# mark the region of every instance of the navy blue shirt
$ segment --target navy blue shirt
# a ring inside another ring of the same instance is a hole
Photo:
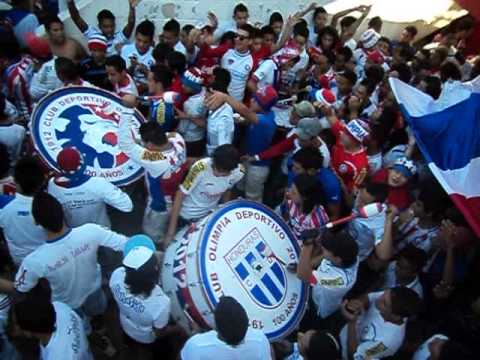
[[[266,150],[270,147],[272,140],[276,130],[275,114],[271,111],[265,114],[257,113],[258,123],[249,125],[247,133],[247,153],[252,156],[260,153]],[[271,160],[262,160],[260,161],[252,162],[253,165],[262,166],[266,166],[270,165]]]

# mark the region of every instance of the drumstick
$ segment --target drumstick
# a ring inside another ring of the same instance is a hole
[[[296,95],[294,95],[289,98],[280,100],[276,103],[278,104],[281,105],[287,105],[290,103],[294,103],[298,100],[298,96]],[[309,92],[313,89],[312,88],[311,86],[305,86],[307,87],[298,90],[297,93],[297,94],[303,92]]]
[[[266,244],[262,245],[264,246],[262,250],[260,251],[262,255],[263,255],[267,258],[272,258],[272,257],[282,264],[283,266],[287,266],[287,263],[280,258],[272,251],[270,247],[268,247],[268,251]]]
[[[330,229],[332,228],[350,221],[356,218],[368,218],[376,215],[382,212],[384,208],[383,204],[379,203],[373,203],[365,206],[355,211],[350,215],[328,223],[321,227],[324,228]]]

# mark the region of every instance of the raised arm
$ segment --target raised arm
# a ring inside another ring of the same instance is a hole
[[[393,220],[396,215],[396,212],[389,209],[386,217],[383,237],[382,241],[375,247],[375,253],[378,258],[383,261],[389,261],[393,256],[393,235],[392,237]]]
[[[139,0],[129,0],[129,8],[128,21],[126,25],[123,30],[123,33],[126,38],[129,39],[134,29],[136,20],[136,13],[135,9],[137,4]]]
[[[308,7],[303,10],[298,12],[294,14],[295,17],[300,18],[304,17],[307,14],[312,11],[316,9],[318,5],[314,2],[312,2]]]
[[[220,106],[225,102],[229,104],[233,108],[234,112],[238,113],[248,121],[257,124],[258,122],[258,118],[255,112],[252,111],[246,106],[242,103],[236,100],[232,97],[228,95],[218,91],[213,91],[213,93],[206,102],[207,107],[212,108],[216,108]]]
[[[360,6],[358,10],[361,12],[362,12],[362,14],[355,22],[352,26],[353,33],[354,35],[361,24],[365,19],[368,15],[372,7],[371,5],[367,6]]]
[[[68,4],[67,5],[69,12],[71,18],[79,30],[83,33],[88,30],[88,25],[81,16],[77,8],[74,0],[68,0]]]
[[[292,34],[294,25],[299,21],[300,17],[296,16],[290,16],[287,21],[282,31],[280,38],[277,43],[273,44],[271,50],[272,54],[276,52],[282,48],[290,38]]]
[[[338,24],[338,20],[343,17],[355,11],[361,11],[362,7],[363,6],[358,6],[356,7],[350,8],[339,12],[333,15],[330,25],[331,26],[335,28],[336,28]]]

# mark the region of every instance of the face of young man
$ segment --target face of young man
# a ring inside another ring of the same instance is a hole
[[[163,42],[173,48],[176,44],[178,42],[178,38],[175,33],[168,31],[164,31],[162,35]]]
[[[109,81],[114,85],[120,83],[122,77],[121,73],[116,70],[113,66],[106,66],[106,70]]]
[[[102,33],[108,38],[114,37],[113,36],[115,32],[115,21],[112,19],[101,19],[103,20],[99,23],[99,27]]]
[[[249,33],[245,31],[241,30],[237,30],[237,34],[236,32],[234,43],[235,41],[235,48],[238,52],[243,53],[247,52],[250,48],[252,41],[249,37]]]
[[[272,24],[271,26],[275,33],[275,34],[279,35],[282,31],[283,27],[283,22],[278,21],[273,23]]]
[[[64,31],[64,27],[63,24],[59,23],[52,23],[48,32],[48,35],[53,44],[62,44],[66,39]]]
[[[149,36],[144,35],[140,33],[137,33],[135,36],[135,41],[136,47],[139,53],[142,54],[146,53],[150,47],[151,45],[151,40]]]
[[[233,18],[236,23],[237,27],[247,24],[249,16],[249,14],[248,12],[238,11],[240,12],[236,12]]]
[[[94,50],[90,50],[91,55],[93,59],[97,64],[101,64],[105,63],[106,57],[106,50],[101,50],[98,49]]]

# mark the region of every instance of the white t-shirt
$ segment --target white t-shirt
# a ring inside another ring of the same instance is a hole
[[[350,222],[348,226],[348,230],[357,243],[359,248],[359,253],[360,262],[366,259],[371,254],[377,244],[378,245],[383,239],[384,229],[386,218],[386,208],[385,206],[381,213],[375,215],[368,218],[357,218]]]
[[[384,280],[383,289],[392,288],[398,286],[396,276],[395,270],[396,264],[396,260],[389,263],[384,275]],[[405,286],[413,290],[423,299],[423,288],[418,277],[416,277],[413,281]]]
[[[55,330],[46,346],[40,346],[42,360],[56,360],[60,359],[79,360],[94,360],[90,351],[88,342],[81,319],[78,314],[65,304],[60,302],[53,302],[53,306],[55,310],[56,316]]]
[[[204,158],[194,163],[184,181],[180,186],[180,190],[186,195],[180,212],[180,216],[187,220],[194,219],[199,219],[205,216],[216,207],[222,196],[226,191],[232,188],[243,178],[245,171],[243,165],[239,164],[237,168],[233,170],[229,176],[220,177],[214,176],[212,166],[213,160],[210,158]]]
[[[40,246],[44,244],[47,239],[47,234],[43,228],[35,224],[33,217],[31,213],[33,198],[21,194],[17,192],[15,198],[6,205],[0,211],[0,226],[3,230],[8,247],[9,252],[15,264],[19,265],[25,257]]]
[[[358,260],[355,264],[348,268],[341,268],[336,266],[330,261],[326,259],[323,259],[318,268],[313,272],[310,281],[312,288],[312,299],[316,305],[318,314],[324,319],[336,311],[340,307],[343,297],[353,286],[357,278]]]
[[[97,253],[99,246],[105,246],[117,251],[122,251],[127,240],[125,236],[118,234],[96,224],[86,224],[76,228],[69,229],[67,233],[59,238],[50,240],[38,248],[24,259],[16,275],[15,284],[17,290],[21,292],[28,292],[38,283],[39,278],[44,278],[49,281],[52,291],[52,301],[62,301],[74,309],[79,308],[90,294],[101,287],[101,276],[100,267],[97,262]]]
[[[205,95],[205,88],[199,93],[191,96],[184,102],[183,106],[183,110],[186,114],[192,118],[205,118],[206,116],[207,110],[204,103]],[[181,119],[178,126],[177,131],[182,135],[186,142],[193,142],[202,140],[205,136],[205,128],[199,127],[193,122],[189,119]]]
[[[42,65],[38,72],[34,73],[32,80],[30,84],[30,92],[33,101],[37,101],[50,92],[63,87],[63,84],[56,74],[55,65],[55,61],[56,57],[53,58]]]
[[[231,144],[233,139],[235,126],[233,116],[233,110],[229,104],[225,103],[215,110],[209,112],[207,120],[207,153],[210,157],[217,147],[224,144]]]
[[[271,360],[270,345],[268,340],[262,331],[255,329],[249,328],[242,343],[235,347],[233,347],[220,340],[215,329],[205,333],[195,335],[186,342],[180,354],[182,360],[247,360]]]
[[[109,285],[120,312],[120,322],[124,331],[133,339],[141,343],[149,344],[154,342],[156,338],[154,329],[162,329],[168,324],[170,312],[170,300],[164,293],[159,285],[156,285],[149,297],[145,298],[141,296],[131,294],[125,283],[126,272],[124,267],[120,267],[115,270],[111,276]]]
[[[88,40],[93,37],[100,35],[105,36],[107,40],[107,56],[118,54],[117,50],[115,49],[116,45],[126,43],[130,41],[125,36],[123,31],[116,31],[113,36],[109,38],[104,35],[97,27],[89,25],[87,29],[83,34]]]
[[[375,304],[376,301],[384,292],[375,292],[368,295],[370,305],[367,311],[358,318],[356,326],[358,346],[353,357],[354,360],[372,359],[378,359],[394,355],[402,344],[405,336],[406,324],[398,325],[384,320]],[[340,335],[340,339],[342,351],[342,359],[348,360],[348,348],[347,344],[348,336],[348,325],[345,325],[341,331]]]
[[[11,166],[14,166],[20,154],[21,149],[26,132],[24,127],[18,124],[12,123],[10,124],[0,125],[0,143],[4,144],[7,148],[10,158]]]
[[[148,69],[155,64],[155,61],[152,54],[154,48],[150,47],[144,54],[140,54],[135,44],[129,44],[122,47],[121,53],[121,57],[125,60],[127,68],[129,68],[131,64],[131,59],[136,57],[138,63],[145,65]],[[140,72],[137,68],[134,73],[133,77],[136,82],[146,83],[146,75]]]
[[[114,93],[121,97],[128,95],[138,96],[138,90],[134,80],[133,79],[130,75],[131,74],[126,74],[127,78],[125,82],[120,84],[121,83],[114,84],[113,89]]]
[[[440,334],[436,334],[431,337],[422,344],[413,355],[412,360],[427,360],[431,359],[431,354],[429,348],[430,343],[436,339],[447,340],[450,338]]]
[[[272,59],[263,60],[255,71],[253,75],[256,79],[258,88],[264,87],[268,85],[275,85],[275,81],[278,80],[276,72],[279,72],[278,66],[276,64]]]
[[[231,76],[231,80],[228,89],[229,94],[237,101],[243,102],[246,86],[251,72],[253,68],[253,59],[250,52],[240,53],[234,49],[229,49],[223,56],[221,60],[221,67],[229,71]]]
[[[64,209],[66,222],[69,227],[76,227],[88,223],[92,223],[104,226],[109,228],[111,224],[107,212],[106,206],[107,204],[123,212],[131,212],[133,209],[133,204],[129,196],[119,188],[103,178],[99,177],[91,177],[87,181],[76,187],[69,187],[62,184],[61,179],[51,178],[48,185],[48,192],[54,196],[62,205]]]

